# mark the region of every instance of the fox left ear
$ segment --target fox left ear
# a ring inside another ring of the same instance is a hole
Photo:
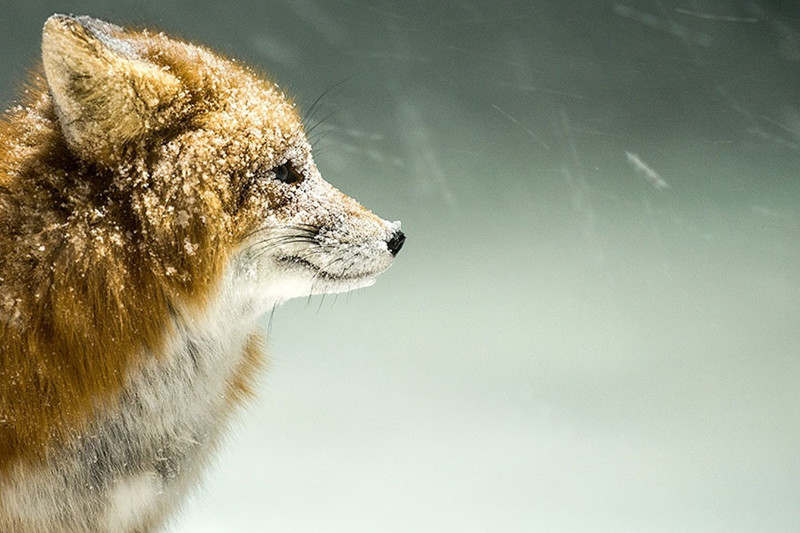
[[[109,163],[124,145],[150,131],[162,128],[173,119],[187,97],[179,79],[168,71],[138,57],[135,45],[123,38],[126,30],[93,18],[53,15],[45,22],[42,40],[42,53],[45,75],[65,137],[70,147],[81,156],[89,160]]]

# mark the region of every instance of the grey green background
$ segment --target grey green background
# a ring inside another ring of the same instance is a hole
[[[261,378],[259,396],[240,418],[203,486],[172,526],[172,533],[248,531],[283,532],[800,531],[800,9],[795,2],[682,0],[559,1],[419,1],[391,2],[299,0],[232,2],[30,1],[5,2],[0,10],[0,96],[7,107],[24,72],[37,59],[41,24],[52,11],[87,14],[123,24],[147,24],[199,41],[266,71],[305,108],[330,87],[322,102],[316,158],[326,178],[385,218],[402,220],[409,240],[394,266],[373,287],[347,296],[291,302],[263,321],[271,327],[269,368]],[[657,187],[626,156],[634,153],[669,186]]]

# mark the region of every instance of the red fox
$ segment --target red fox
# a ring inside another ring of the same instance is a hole
[[[271,82],[207,49],[147,30],[134,31],[88,17],[52,15],[43,26],[42,68],[26,89],[23,103],[7,111],[0,124],[0,459],[0,531],[17,533],[74,532],[148,532],[160,527],[197,480],[238,404],[249,395],[261,355],[257,317],[290,297],[340,292],[370,285],[390,264],[406,240],[398,222],[384,221],[321,179],[295,105]]]

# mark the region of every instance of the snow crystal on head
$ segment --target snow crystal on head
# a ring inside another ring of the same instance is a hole
[[[131,59],[139,59],[139,52],[132,42],[115,37],[111,34],[120,34],[125,31],[122,27],[97,19],[87,16],[79,16],[74,18],[85,28],[89,31],[108,48],[122,55]]]

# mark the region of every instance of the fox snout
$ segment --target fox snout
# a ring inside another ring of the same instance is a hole
[[[251,265],[263,282],[257,291],[272,301],[282,301],[290,298],[315,294],[344,292],[373,284],[376,276],[388,268],[407,240],[399,221],[389,222],[376,216],[345,195],[336,196],[345,199],[349,209],[342,211],[340,202],[331,210],[317,208],[317,214],[302,209],[300,216],[275,223],[275,217],[268,217],[268,222],[249,239],[242,248],[241,261]]]

